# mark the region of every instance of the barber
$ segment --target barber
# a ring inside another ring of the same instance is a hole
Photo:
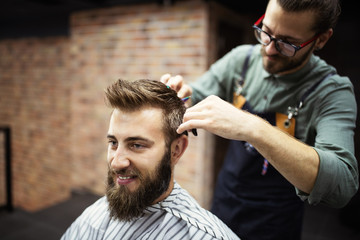
[[[331,207],[344,207],[358,190],[358,170],[357,161],[354,155],[354,132],[357,108],[352,84],[348,78],[339,75],[334,67],[314,55],[314,51],[322,49],[333,34],[340,11],[339,3],[335,0],[313,0],[309,1],[289,0],[269,0],[265,14],[253,24],[255,36],[260,44],[254,46],[246,45],[238,46],[212,65],[210,69],[195,82],[189,85],[184,82],[182,76],[166,74],[161,77],[161,81],[177,91],[179,97],[191,96],[192,107],[188,108],[178,129],[178,133],[196,128],[200,128],[227,139],[231,139],[226,158],[218,177],[211,211],[221,219],[242,239],[301,239],[304,200],[313,205],[321,203]]]

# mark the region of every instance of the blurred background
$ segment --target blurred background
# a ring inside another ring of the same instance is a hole
[[[119,78],[131,80],[143,78],[158,80],[163,73],[180,74],[189,82],[196,80],[215,61],[237,45],[247,43],[252,44],[256,43],[251,26],[265,11],[267,0],[238,1],[172,0],[3,0],[0,4],[0,205],[7,209],[19,209],[31,213],[38,213],[63,203],[79,192],[97,196],[104,194],[106,170],[106,133],[111,110],[105,106],[103,91],[111,83]],[[211,203],[213,186],[228,141],[199,130],[199,137],[191,137],[189,147],[176,168],[176,179],[186,189],[207,209]],[[347,1],[342,1],[342,13],[334,34],[324,49],[316,53],[336,67],[340,75],[346,75],[352,80],[358,103],[360,94],[358,59],[359,26],[354,7]],[[358,225],[360,214],[358,193],[346,208],[339,210],[317,207],[307,207],[307,213],[313,220],[318,216],[336,216],[335,224],[343,224],[353,235],[352,229]],[[359,147],[358,127],[355,138],[357,159]],[[309,230],[314,224],[304,224]]]

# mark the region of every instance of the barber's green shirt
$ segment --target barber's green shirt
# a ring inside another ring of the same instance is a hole
[[[320,158],[320,168],[314,188],[309,196],[297,189],[297,193],[302,200],[308,199],[310,204],[316,204],[322,202],[335,207],[343,207],[358,190],[358,172],[357,161],[354,155],[354,132],[357,108],[352,84],[348,78],[336,74],[322,82],[305,100],[303,107],[299,110],[299,114],[296,119],[295,137],[309,145],[314,147]],[[286,114],[288,107],[295,107],[305,92],[317,82],[336,70],[318,57],[313,55],[308,63],[297,72],[283,76],[271,75],[263,69],[260,51],[261,45],[256,45],[251,55],[243,89],[241,93],[256,112],[276,112]],[[234,49],[217,62],[197,81],[191,84],[193,88],[192,100],[194,104],[211,95],[216,95],[227,101],[232,102],[233,93],[236,89],[236,83],[240,77],[245,58],[251,45],[243,45]]]

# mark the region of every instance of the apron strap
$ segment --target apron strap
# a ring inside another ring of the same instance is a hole
[[[244,83],[246,74],[248,69],[249,63],[250,58],[253,50],[255,46],[256,45],[252,45],[249,50],[248,49],[247,55],[244,62],[242,70],[239,81],[239,84],[242,86]]]
[[[298,104],[298,108],[301,108],[303,105],[305,100],[320,84],[322,82],[325,80],[326,80],[335,74],[333,71],[332,73],[330,73],[324,78],[323,78],[317,82],[304,93],[300,99],[299,103]]]
[[[252,54],[253,50],[255,46],[256,45],[252,45],[249,49],[246,56],[245,60],[243,64],[242,69],[240,76],[240,77],[236,83],[237,90],[235,92],[236,95],[239,96],[242,90],[245,79],[246,74],[249,66],[249,61]]]
[[[313,85],[308,89],[306,91],[301,97],[297,105],[294,107],[289,106],[287,111],[288,115],[287,118],[288,118],[285,122],[285,124],[288,124],[290,120],[298,115],[298,111],[303,107],[305,100],[322,82],[328,79],[336,73],[332,72],[325,77],[321,79]]]

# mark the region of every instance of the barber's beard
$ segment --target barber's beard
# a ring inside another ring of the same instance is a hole
[[[313,44],[300,58],[296,57],[297,55],[293,57],[288,57],[284,56],[279,53],[275,54],[277,55],[272,55],[273,61],[267,61],[263,60],[263,66],[266,71],[271,74],[278,74],[290,71],[295,69],[302,65],[313,51],[315,44]],[[262,57],[266,56],[265,48],[266,47],[262,46],[261,51]]]
[[[140,183],[139,188],[132,192],[125,186],[121,185],[117,186],[114,182],[115,176],[113,171],[109,169],[108,174],[108,181],[106,190],[106,194],[109,205],[110,217],[122,221],[130,221],[141,216],[146,208],[151,205],[160,196],[168,189],[171,177],[171,157],[170,152],[168,149],[161,160],[154,173],[150,173],[146,176],[144,176],[136,169],[131,169],[130,171],[137,176]]]

